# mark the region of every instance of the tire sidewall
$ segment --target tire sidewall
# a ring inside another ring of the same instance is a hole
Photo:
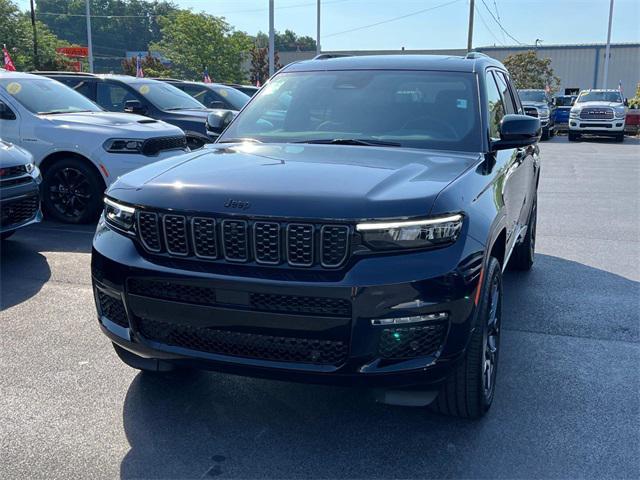
[[[82,160],[75,158],[67,158],[56,161],[47,168],[43,176],[42,190],[43,206],[47,216],[61,222],[77,224],[88,223],[96,219],[100,211],[102,195],[104,188],[104,184],[102,180],[92,167]],[[62,214],[51,204],[50,191],[54,174],[64,168],[73,168],[79,170],[87,179],[90,186],[90,198],[86,210],[81,216],[75,217],[69,217]]]

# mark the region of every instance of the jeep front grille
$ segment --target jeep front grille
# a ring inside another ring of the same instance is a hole
[[[254,262],[261,265],[277,265],[286,264],[297,267],[311,267],[319,265],[325,268],[337,268],[345,263],[350,253],[352,229],[349,225],[329,225],[310,223],[293,223],[252,219],[217,219],[208,217],[183,215],[174,213],[160,213],[143,210],[138,213],[138,235],[143,246],[148,252],[180,257],[192,257],[212,261],[224,261],[234,263],[243,263]]]

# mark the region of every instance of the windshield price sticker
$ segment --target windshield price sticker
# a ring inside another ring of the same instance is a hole
[[[150,87],[147,85],[142,85],[139,90],[140,93],[144,95],[148,94],[150,90]]]
[[[21,91],[22,87],[20,83],[16,82],[12,82],[8,84],[6,88],[9,94],[14,95],[18,94]]]

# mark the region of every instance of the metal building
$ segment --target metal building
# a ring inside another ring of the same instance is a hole
[[[509,55],[529,50],[535,50],[539,58],[550,58],[555,75],[560,78],[560,93],[566,88],[617,88],[621,81],[623,89],[623,94],[628,97],[634,96],[637,85],[640,81],[640,43],[611,43],[608,85],[603,85],[604,72],[605,44],[578,44],[534,46],[479,47],[474,49],[502,61]],[[466,49],[448,49],[446,50],[419,50],[347,51],[323,52],[328,53],[359,55],[392,54],[432,54],[465,56]],[[280,52],[280,60],[283,64],[314,57],[316,52]]]

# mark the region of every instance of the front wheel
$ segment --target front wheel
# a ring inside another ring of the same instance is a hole
[[[621,133],[616,135],[615,140],[617,142],[623,142],[624,140],[624,133]]]
[[[438,413],[465,418],[474,419],[482,417],[490,408],[494,398],[500,341],[502,309],[502,277],[500,263],[494,257],[490,257],[484,273],[476,322],[464,359],[447,379],[430,408]]]
[[[571,132],[569,130],[568,135],[568,140],[571,141],[576,141],[580,139],[580,134]]]
[[[91,222],[96,219],[99,214],[102,204],[102,195],[105,187],[102,179],[92,166],[77,158],[69,158],[56,161],[47,168],[44,174],[42,190],[43,194],[43,206],[47,214],[54,219],[66,223],[78,224]]]

